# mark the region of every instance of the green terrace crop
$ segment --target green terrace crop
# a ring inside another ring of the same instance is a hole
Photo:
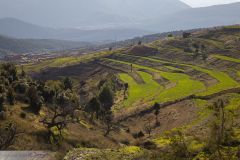
[[[121,80],[129,84],[129,94],[128,99],[123,103],[127,106],[131,105],[136,101],[144,101],[142,102],[151,101],[155,101],[162,102],[173,101],[193,94],[197,95],[202,96],[210,95],[228,89],[239,87],[239,83],[232,79],[228,74],[221,71],[216,70],[212,69],[208,69],[194,65],[167,61],[158,59],[155,57],[146,57],[130,55],[122,54],[115,54],[117,55],[136,58],[150,61],[158,63],[162,63],[165,67],[171,70],[180,71],[185,71],[172,66],[170,65],[175,65],[192,68],[194,70],[207,74],[213,78],[217,80],[217,83],[207,87],[201,82],[193,79],[189,75],[182,73],[175,73],[162,71],[158,69],[153,68],[142,65],[131,63],[127,61],[121,60],[104,58],[104,59],[112,62],[130,66],[131,64],[135,68],[148,71],[159,74],[159,75],[168,80],[175,85],[171,86],[173,87],[161,89],[163,87],[152,79],[152,76],[146,73],[142,72],[137,72],[144,80],[146,84],[137,84],[132,77],[125,73],[120,75]],[[161,88],[156,91],[153,90],[155,85]],[[145,96],[146,91],[149,97]],[[149,86],[149,89],[145,88]]]
[[[157,96],[155,96],[154,100],[160,102],[165,102],[175,100],[206,90],[204,84],[199,81],[193,80],[192,81],[191,77],[185,74],[181,73],[176,73],[166,72],[151,68],[150,67],[142,66],[136,64],[132,64],[133,67],[138,69],[142,69],[157,73],[164,78],[168,80],[172,83],[175,84],[173,87],[162,90]],[[134,84],[133,90],[137,90],[136,87],[140,89],[137,89],[138,90],[141,90],[141,85],[136,85],[136,83],[131,82],[134,80],[126,80],[127,78],[126,74],[124,77],[120,75],[121,79],[126,83],[130,82],[130,93],[134,91],[131,90],[131,84]],[[116,59],[108,59],[104,58],[104,60],[106,60],[111,61],[116,63],[120,63],[124,65],[132,65],[129,62],[114,60]],[[134,95],[130,94],[128,98],[128,99],[132,100],[137,98]],[[152,86],[153,86],[153,82],[148,80],[148,83],[152,83],[152,84],[148,84]]]
[[[152,79],[152,75],[149,74],[144,72],[138,71],[137,73],[140,75],[144,82],[143,84],[138,84],[132,77],[125,73],[123,73],[119,74],[121,80],[128,84],[129,85],[128,98],[125,102],[126,107],[127,106],[131,105],[135,102],[136,102],[140,99],[144,101],[151,99],[156,96],[156,94],[161,92],[161,91],[165,88]]]
[[[133,56],[133,57],[140,58],[148,60],[159,63],[168,64],[175,64],[181,66],[189,67],[193,69],[207,74],[214,78],[218,81],[218,83],[214,85],[208,87],[206,91],[203,92],[198,94],[198,95],[205,96],[203,95],[208,95],[222,91],[227,89],[239,87],[239,83],[234,80],[225,73],[220,71],[215,70],[211,70],[207,69],[201,67],[188,64],[178,63],[174,62],[170,62],[158,59],[157,58],[137,56]],[[129,56],[131,55],[126,55]],[[122,53],[121,55],[123,55]]]
[[[105,51],[101,51],[103,52],[99,52],[83,55],[79,56],[75,56],[61,57],[53,59],[44,60],[40,62],[36,63],[23,65],[24,70],[27,72],[38,72],[44,69],[49,68],[58,67],[62,67],[66,66],[75,65],[81,63],[95,60],[96,58],[100,58],[107,55],[111,54],[111,52]],[[18,66],[18,70],[20,70],[21,66]]]
[[[218,55],[212,55],[212,57],[223,60],[237,63],[240,63],[240,59],[230,57],[226,56]]]

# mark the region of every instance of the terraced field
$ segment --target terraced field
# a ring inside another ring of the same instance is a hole
[[[176,100],[190,95],[206,90],[204,84],[199,81],[193,80],[192,81],[191,77],[185,74],[179,73],[166,72],[151,68],[150,67],[142,66],[136,64],[132,64],[133,67],[138,69],[142,69],[156,73],[157,73],[164,78],[168,80],[173,84],[174,84],[173,87],[169,88],[165,88],[164,90],[160,91],[160,93],[153,97],[155,98],[150,100],[152,101],[165,102],[173,100]],[[139,91],[140,89],[141,91],[141,85],[134,85],[134,87],[131,87],[132,81],[126,80],[126,77],[122,77],[120,73],[120,77],[124,82],[129,83],[130,81],[129,88],[129,92],[135,92],[132,90],[136,90],[137,87]],[[112,59],[106,59],[106,58],[103,60],[111,61],[116,63],[120,63],[124,65],[131,65],[131,63],[123,61],[120,61]],[[128,98],[131,100],[136,98],[131,97],[131,93]],[[147,81],[151,83],[153,82]]]
[[[143,84],[138,84],[132,77],[127,74],[123,73],[119,74],[120,78],[125,82],[129,84],[129,98],[124,102],[126,106],[132,105],[133,103],[138,101],[139,99],[144,102],[150,99],[152,99],[158,94],[162,91],[163,91],[164,87],[152,79],[152,75],[149,74],[145,72],[138,71],[137,73],[140,75],[144,82]]]
[[[106,52],[102,51],[104,52],[98,52],[84,55],[73,57],[75,56],[64,57],[60,57],[58,58],[45,60],[38,63],[31,64],[27,64],[23,66],[25,71],[30,72],[38,72],[42,70],[47,68],[62,67],[68,66],[81,63],[84,62],[84,63],[107,55],[111,53],[110,52]],[[21,67],[22,66],[17,67],[20,69]]]
[[[223,60],[237,63],[240,63],[240,59],[230,57],[226,56],[218,55],[212,55],[212,57]]]
[[[145,84],[137,84],[132,77],[125,73],[123,74],[119,74],[122,81],[129,84],[129,94],[128,98],[124,103],[125,106],[131,106],[134,102],[138,101],[145,102],[149,102],[153,103],[155,101],[163,103],[170,101],[174,101],[194,94],[198,96],[205,96],[214,94],[225,90],[234,88],[239,87],[239,83],[232,79],[228,74],[221,71],[211,69],[207,69],[202,67],[189,64],[173,62],[162,60],[157,57],[147,57],[130,55],[122,54],[116,54],[125,57],[132,57],[136,59],[146,60],[155,63],[161,63],[165,67],[175,72],[168,72],[158,69],[143,65],[132,63],[127,60],[120,60],[113,58],[104,58],[104,61],[109,61],[120,64],[125,65],[131,66],[131,64],[133,68],[144,70],[155,73],[159,74],[161,77],[166,79],[172,83],[171,87],[161,86],[153,80],[151,76],[146,73],[142,72],[137,72],[144,80]],[[185,74],[183,69],[174,67],[172,66],[177,66],[186,67],[208,75],[214,79],[218,82],[209,86],[205,86],[201,81],[195,80],[189,75]],[[177,71],[182,73],[175,73]],[[161,89],[157,88],[160,87]]]
[[[198,94],[199,95],[203,96],[212,94],[228,89],[232,88],[239,87],[239,84],[225,73],[220,71],[207,69],[201,67],[188,64],[179,63],[171,62],[166,61],[155,58],[149,57],[145,57],[135,56],[133,57],[140,58],[148,60],[159,63],[168,64],[176,64],[176,65],[188,67],[193,69],[207,74],[214,78],[218,81],[218,83],[212,86],[208,87],[206,91]]]
[[[207,101],[196,99],[194,101],[195,105],[199,108],[199,110],[195,119],[191,123],[186,126],[178,127],[180,128],[175,128],[167,133],[172,132],[180,130],[185,131],[188,129],[190,129],[196,125],[197,125],[204,121],[209,117],[210,117],[213,111],[208,107],[207,106],[209,105]],[[227,95],[229,100],[228,106],[227,104],[224,109],[227,112],[233,113],[240,109],[239,103],[240,101],[240,95],[238,94],[233,93]],[[159,147],[163,147],[169,145],[171,140],[166,136],[168,134],[163,134],[162,136],[158,136],[152,139],[153,142]],[[191,149],[195,150],[196,149],[202,148],[206,145],[205,143],[194,140],[190,140],[195,143],[190,145]],[[236,129],[233,131],[235,136],[234,138],[239,138],[240,134],[240,133],[238,129]],[[190,137],[186,136],[185,138],[188,140],[192,138],[190,135]]]

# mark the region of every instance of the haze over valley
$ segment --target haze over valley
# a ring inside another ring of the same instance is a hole
[[[112,41],[117,41],[154,33],[166,32],[170,31],[226,25],[235,24],[239,23],[240,19],[240,3],[226,4],[214,6],[198,8],[193,8],[179,0],[152,0],[148,1],[142,0],[104,0],[100,1],[98,0],[80,1],[72,0],[68,1],[62,0],[53,0],[49,1],[45,0],[40,1],[36,0],[31,1],[27,0],[21,0],[21,4],[11,0],[7,1],[1,1],[0,4],[5,7],[0,10],[0,34],[16,38],[39,39],[55,39],[77,41],[97,42]]]

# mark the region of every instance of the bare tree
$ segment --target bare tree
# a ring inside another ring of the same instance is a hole
[[[21,133],[17,131],[17,129],[16,124],[12,123],[9,123],[9,124],[2,128],[0,128],[0,150],[4,150],[8,148],[9,146],[13,145],[14,142],[16,138],[16,137]]]
[[[128,98],[126,96],[126,94],[129,87],[129,84],[128,83],[124,83],[124,99]]]
[[[73,119],[74,110],[73,107],[68,106],[62,107],[58,106],[54,106],[50,112],[51,113],[48,113],[44,119],[40,121],[48,130],[49,137],[52,138],[53,142],[54,143],[58,144],[59,142],[58,143],[59,138],[62,139],[63,139],[63,134],[62,132],[64,128],[66,128],[68,123],[74,122]],[[59,134],[56,135],[53,131],[53,129],[57,129],[57,130]]]
[[[56,103],[51,107],[48,114],[40,121],[48,130],[49,135],[51,142],[56,144],[59,145],[59,143],[58,141],[63,139],[63,132],[62,134],[63,129],[67,127],[67,124],[75,122],[74,121],[74,113],[78,106],[78,104],[77,102],[73,102],[73,100],[69,98],[67,94],[71,97],[71,93],[62,93],[58,95],[58,96],[56,99]],[[52,130],[56,129],[58,134],[56,136],[56,133]]]
[[[151,131],[152,133],[153,128],[151,124],[151,122],[149,119],[146,124],[144,126],[144,130],[149,136],[150,138],[151,135]]]
[[[104,136],[108,136],[110,132],[114,129],[114,125],[115,126],[113,122],[113,117],[114,119],[112,112],[110,111],[106,112],[105,112],[103,117],[103,121],[105,125],[105,132]]]
[[[153,107],[155,111],[154,112],[156,119],[156,126],[159,126],[160,124],[158,118],[158,116],[160,112],[160,104],[159,103],[155,103]]]
[[[172,151],[171,155],[175,158],[172,159],[178,159],[179,157],[183,157],[187,159],[192,159],[190,158],[191,156],[187,146],[187,142],[183,132],[179,130],[178,130],[171,132],[168,136],[168,137],[170,141],[171,153]]]

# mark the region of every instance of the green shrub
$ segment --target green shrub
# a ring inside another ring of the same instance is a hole
[[[11,88],[9,88],[7,94],[7,98],[8,102],[10,105],[14,105],[15,101],[15,94],[13,89]]]
[[[0,94],[0,112],[3,111],[4,105],[4,95],[2,94]]]
[[[28,90],[27,93],[28,98],[29,98],[30,107],[37,115],[41,109],[43,103],[42,99],[38,94],[37,90],[35,86],[31,86]]]

